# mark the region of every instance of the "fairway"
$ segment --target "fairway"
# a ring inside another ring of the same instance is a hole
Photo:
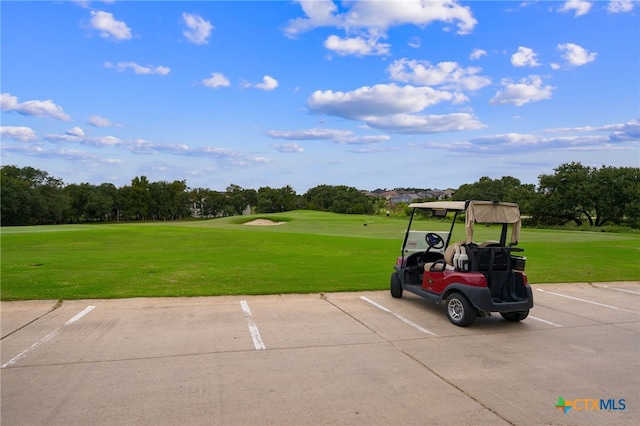
[[[295,211],[280,214],[236,217],[199,221],[151,223],[131,223],[2,228],[2,300],[39,299],[71,299],[300,293],[354,291],[387,289],[407,222],[404,218],[344,215],[312,211]],[[536,230],[525,229],[521,233],[520,244],[527,259],[527,275],[531,283],[628,281],[640,281],[640,267],[636,259],[640,254],[640,238],[637,234]],[[449,221],[430,220],[419,224],[420,229],[449,230]],[[277,226],[248,226],[241,224],[257,218],[266,218],[287,223]],[[477,227],[476,236],[480,241],[493,230]]]

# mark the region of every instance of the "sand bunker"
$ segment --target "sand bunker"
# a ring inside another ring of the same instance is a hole
[[[243,225],[260,226],[266,226],[281,225],[287,222],[282,221],[274,221],[267,219],[257,219],[252,221],[244,223]]]

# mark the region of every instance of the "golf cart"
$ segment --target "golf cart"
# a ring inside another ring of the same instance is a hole
[[[447,316],[453,324],[464,327],[473,323],[477,316],[489,316],[491,312],[499,312],[504,319],[515,322],[525,319],[533,305],[533,296],[524,271],[526,258],[517,254],[525,250],[516,247],[521,225],[520,211],[517,204],[492,201],[443,201],[415,203],[409,205],[412,211],[402,246],[402,254],[397,260],[390,281],[390,290],[393,297],[400,298],[405,290],[437,303],[445,301]],[[432,232],[412,230],[412,224],[417,223],[418,212],[444,219],[453,212],[453,219],[449,232]],[[473,240],[474,224],[486,224],[489,228],[499,227],[499,239],[477,242]],[[464,213],[465,238],[456,242],[451,242],[456,220]],[[507,242],[509,227],[512,231]]]

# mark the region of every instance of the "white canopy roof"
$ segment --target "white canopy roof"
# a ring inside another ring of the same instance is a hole
[[[432,209],[435,210],[444,210],[444,209],[452,211],[464,211],[466,202],[464,201],[436,201],[434,202],[427,202],[413,203],[408,206],[411,208]]]
[[[460,211],[466,211],[465,223],[466,229],[467,243],[472,242],[473,228],[473,223],[503,223],[514,224],[512,231],[511,239],[512,243],[517,243],[521,224],[521,220],[519,206],[514,203],[486,201],[470,201],[466,209],[465,208],[466,201],[441,201],[439,202],[431,202],[413,203],[408,206],[412,208],[435,210]]]

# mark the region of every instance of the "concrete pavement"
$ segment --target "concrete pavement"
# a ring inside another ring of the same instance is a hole
[[[508,323],[498,315],[479,319],[469,328],[456,327],[447,320],[444,309],[408,293],[401,299],[393,299],[388,291],[374,292],[196,298],[159,298],[108,300],[1,302],[1,425],[219,424],[223,425],[274,424],[523,424],[638,424],[640,413],[640,282],[535,285],[534,290],[535,307],[523,323]],[[557,408],[561,396],[571,409]]]

